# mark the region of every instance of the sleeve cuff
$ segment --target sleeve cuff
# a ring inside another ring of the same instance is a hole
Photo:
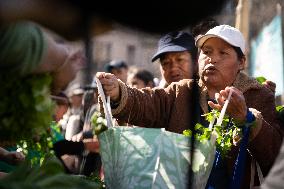
[[[124,108],[126,104],[128,97],[128,90],[126,84],[121,81],[118,79],[119,86],[120,88],[121,96],[118,106],[116,108],[112,109],[112,114],[115,115],[121,112]]]
[[[258,134],[260,131],[262,127],[262,124],[263,118],[261,114],[262,113],[253,108],[249,108],[249,111],[254,115],[255,119],[255,124],[252,128],[251,126],[250,139],[250,141],[254,139]]]

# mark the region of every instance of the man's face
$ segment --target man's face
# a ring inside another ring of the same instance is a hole
[[[184,51],[182,52],[170,52],[163,54],[165,55],[160,58],[160,63],[161,63],[160,67],[161,73],[165,80],[166,80],[167,84],[169,84],[173,82],[177,82],[183,79],[192,79],[193,75],[193,64],[191,55],[188,51]]]
[[[128,73],[128,69],[124,67],[120,68],[113,68],[111,71],[112,75],[113,74],[119,79],[123,82],[126,83],[127,81]]]

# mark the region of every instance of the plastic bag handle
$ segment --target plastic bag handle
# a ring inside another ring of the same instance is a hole
[[[220,114],[219,119],[218,117],[216,125],[221,125],[225,114],[227,108],[230,100],[231,99],[232,91],[231,89],[228,96],[228,97],[225,102]],[[215,142],[217,137],[217,133],[214,128],[212,132],[211,143],[214,144]],[[214,117],[214,119],[210,122],[209,129],[210,130],[211,130],[215,121],[216,117]]]
[[[106,102],[106,98],[103,90],[102,85],[98,78],[96,77],[95,76],[95,80],[97,84],[98,92],[101,97],[103,103],[103,107],[105,115],[105,117],[107,121],[107,126],[109,127],[113,127],[114,125],[112,121],[112,116],[110,104],[110,98],[108,95],[107,100]]]
[[[231,99],[232,91],[231,89],[228,96],[228,97],[225,102],[220,114],[219,118],[217,119],[217,123],[215,124],[220,125],[221,125],[225,114],[227,108],[230,100]]]

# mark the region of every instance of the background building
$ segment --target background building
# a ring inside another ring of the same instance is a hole
[[[125,61],[130,66],[140,67],[150,71],[158,78],[160,78],[159,64],[157,62],[153,63],[151,61],[151,57],[156,51],[158,41],[160,36],[139,31],[120,25],[116,25],[112,31],[107,32],[102,35],[94,36],[92,40],[93,48],[93,59],[94,67],[93,72],[100,71],[104,71],[104,65],[113,59],[120,59]],[[251,65],[250,64],[251,41],[255,39],[264,27],[269,24],[276,14],[276,5],[279,4],[284,7],[284,0],[228,0],[228,2],[221,12],[211,17],[215,18],[220,24],[226,24],[236,26],[236,16],[238,4],[242,1],[244,6],[248,6],[248,14],[247,14],[241,18],[241,22],[247,22],[247,33],[245,36],[247,40],[247,63],[246,72],[250,74]],[[183,30],[190,31],[190,25]],[[284,12],[282,9],[282,18],[284,18]],[[282,32],[284,27],[282,23]]]
[[[104,71],[104,64],[114,59],[124,60],[130,67],[133,66],[137,67],[144,68],[152,72],[156,77],[160,77],[159,64],[151,62],[151,58],[156,50],[157,44],[160,36],[156,35],[147,34],[142,32],[121,26],[118,26],[113,30],[102,35],[97,36],[93,38],[93,55],[94,61],[97,65],[97,71]]]

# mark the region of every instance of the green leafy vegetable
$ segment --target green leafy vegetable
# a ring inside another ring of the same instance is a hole
[[[64,138],[61,134],[60,130],[60,126],[54,121],[52,121],[52,122],[47,130],[32,140],[21,140],[21,141],[17,143],[17,147],[18,151],[22,151],[23,152],[25,156],[27,161],[33,166],[41,165],[43,161],[46,157],[55,157],[55,154],[53,150],[53,144],[59,140],[65,139]]]
[[[282,122],[284,122],[284,106],[282,105],[280,106],[276,106],[277,115],[278,119]]]
[[[230,150],[233,144],[233,142],[234,136],[239,135],[237,136],[242,136],[241,129],[235,125],[233,120],[232,123],[230,126],[228,126],[230,121],[228,116],[225,115],[223,121],[221,125],[215,125],[214,127],[217,134],[216,142],[216,146],[217,150],[221,153],[222,156],[226,156]],[[197,141],[202,142],[209,140],[212,132],[213,131],[208,129],[210,128],[204,126],[199,123],[198,122],[195,126],[195,132],[196,130],[195,138]],[[204,114],[206,120],[210,123],[214,118],[214,117],[218,118],[220,114],[221,113],[215,110],[212,110],[212,111],[206,114]],[[186,136],[192,137],[192,131],[190,130],[186,130],[182,133]]]
[[[282,105],[278,106],[276,106],[276,111],[280,113],[284,111],[284,106]]]
[[[54,105],[50,97],[50,85],[52,80],[51,76],[47,74],[39,75],[30,75],[23,77],[18,76],[14,74],[13,75],[7,74],[2,74],[0,77],[1,86],[0,93],[1,98],[0,109],[0,137],[2,141],[7,141],[18,142],[24,140],[31,140],[32,138],[45,132],[52,120],[52,116]]]
[[[95,135],[99,135],[102,132],[106,130],[107,130],[107,122],[105,118],[101,116],[103,115],[99,112],[98,111],[94,112],[94,113],[91,118],[91,121]]]
[[[265,77],[261,76],[260,77],[256,77],[256,80],[261,84],[267,80]]]

